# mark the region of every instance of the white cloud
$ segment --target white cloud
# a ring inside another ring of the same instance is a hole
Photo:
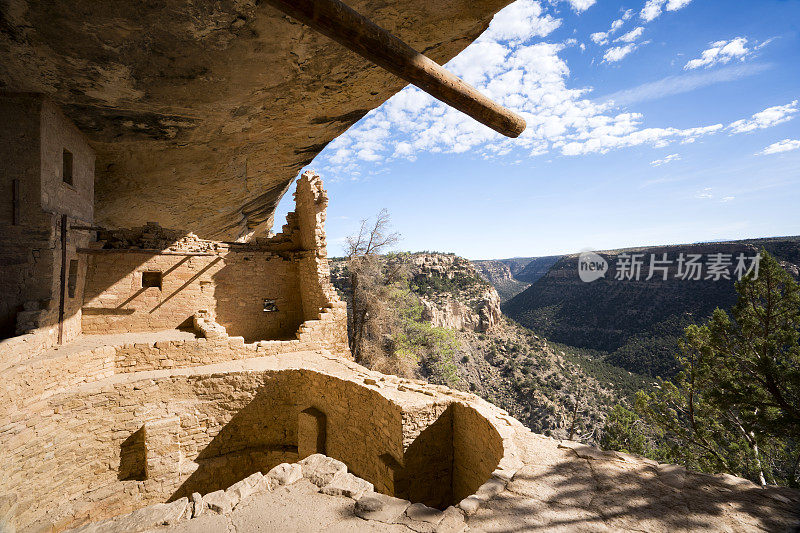
[[[785,139],[768,146],[756,155],[769,155],[797,150],[800,149],[800,140]]]
[[[652,146],[658,148],[692,142],[725,131],[733,133],[750,128],[743,122],[754,121],[760,124],[781,120],[771,108],[727,127],[722,124],[700,124],[693,128],[651,127],[640,113],[621,112],[615,103],[594,101],[589,98],[590,89],[569,87],[570,70],[561,55],[567,44],[542,42],[535,36],[558,26],[560,20],[549,18],[534,0],[523,0],[512,5],[524,10],[514,12],[529,17],[528,29],[522,29],[509,19],[505,10],[498,15],[489,30],[445,66],[493,100],[519,113],[527,122],[527,130],[517,139],[506,138],[412,86],[407,87],[331,143],[319,157],[319,165],[334,179],[352,179],[363,165],[370,167],[397,159],[412,160],[425,153],[466,153],[485,159],[559,154],[567,156],[598,154],[634,146]],[[784,115],[796,111],[796,103],[780,107]]]
[[[624,24],[628,20],[633,16],[633,10],[626,10],[620,18],[612,22],[610,29],[606,32],[597,32],[590,35],[591,40],[596,44],[603,45],[608,44],[608,38],[619,30]]]
[[[749,119],[744,119],[731,123],[727,128],[734,133],[746,133],[775,126],[782,123],[792,120],[799,110],[797,99],[789,104],[771,107],[755,114]]]
[[[665,0],[648,0],[640,13],[640,17],[646,22],[650,22],[656,18],[661,14],[662,10]]]
[[[695,198],[702,199],[713,199],[712,188],[704,188],[703,190],[698,192],[695,196]]]
[[[574,10],[578,12],[582,12],[584,11],[596,3],[596,0],[567,0]]]
[[[699,199],[708,200],[713,200],[718,197],[713,193],[713,189],[709,187],[699,191],[695,194],[695,198]],[[733,201],[737,197],[730,195],[719,198],[719,203],[727,203]]]
[[[641,37],[644,31],[644,28],[640,26],[622,35],[615,40],[615,42],[622,42],[631,43],[635,41],[640,37]]]
[[[666,8],[667,11],[673,11],[681,9],[689,4],[693,0],[668,0]]]
[[[662,159],[658,159],[651,162],[650,165],[655,167],[670,163],[670,162],[680,160],[681,158],[679,154],[670,154]]]
[[[754,47],[754,50],[759,50],[770,44],[778,38],[776,37],[772,37]]]
[[[728,41],[723,40],[712,43],[710,48],[706,49],[701,53],[701,57],[691,60],[684,66],[684,70],[696,69],[702,67],[709,68],[718,64],[725,64],[735,59],[744,61],[752,51],[746,47],[747,39],[743,37],[738,37]]]
[[[612,23],[612,27],[615,31],[619,29],[625,21],[631,19],[634,13],[634,9],[627,9],[623,14],[620,19],[617,20]]]
[[[549,34],[560,26],[561,22],[548,14],[544,14],[540,3],[533,0],[518,0],[496,14],[493,19],[488,30],[481,36],[480,41],[492,40],[497,41],[524,41],[536,37],[543,37]]]
[[[617,105],[622,106],[640,102],[658,99],[667,96],[689,92],[699,88],[722,82],[732,81],[744,77],[754,75],[769,69],[770,65],[757,64],[728,66],[710,71],[704,71],[688,73],[677,76],[670,76],[654,82],[649,82],[632,88],[619,91],[601,99],[602,102],[611,102]]]
[[[663,10],[670,11],[675,11],[685,7],[693,0],[648,0],[640,13],[640,18],[646,22],[650,22],[662,14]]]
[[[604,62],[611,63],[620,61],[634,51],[640,46],[649,43],[644,42],[639,44],[631,43],[625,45],[613,47],[606,50],[603,57]]]

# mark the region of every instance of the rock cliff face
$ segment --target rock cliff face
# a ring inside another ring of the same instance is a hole
[[[548,272],[549,270],[562,256],[544,256],[532,258],[523,265],[514,268],[512,267],[512,273],[516,279],[528,283],[534,283]]]
[[[510,266],[502,260],[485,260],[483,261],[474,261],[473,264],[481,277],[493,285],[503,301],[510,299],[525,290],[530,284],[518,280],[514,278]]]
[[[574,436],[586,436],[584,440],[596,439],[597,429],[603,427],[606,411],[618,401],[616,392],[594,377],[559,349],[548,344],[547,340],[505,319],[500,312],[498,295],[494,288],[481,278],[470,261],[452,254],[432,253],[387,255],[386,262],[406,266],[401,275],[406,280],[413,296],[422,306],[421,320],[440,330],[437,335],[426,337],[413,329],[405,330],[401,324],[386,333],[393,338],[413,338],[417,343],[418,375],[431,382],[473,392],[504,409],[535,431],[562,438],[568,438],[575,404],[579,404],[581,413]],[[331,264],[332,283],[346,296],[349,289],[348,274],[344,260],[333,260]],[[440,344],[434,343],[442,329],[449,330],[446,337],[451,342]],[[396,354],[387,351],[389,359]]]
[[[530,258],[516,258],[492,260],[481,260],[473,261],[473,264],[481,276],[488,281],[497,289],[502,301],[506,301],[521,293],[549,271],[552,266],[559,260],[561,256],[546,256]]]
[[[466,329],[478,332],[488,331],[499,323],[501,315],[499,295],[493,286],[480,278],[473,265],[466,259],[455,255],[422,253],[413,255],[411,259],[413,282],[418,288],[417,293],[424,307],[423,316],[435,326],[456,330]]]
[[[225,239],[265,230],[272,223],[275,207],[293,179],[327,143],[403,87],[406,83],[257,0],[222,0],[218,2],[187,2],[180,0],[145,3],[127,0],[117,2],[13,0],[0,4],[0,90],[41,92],[50,95],[88,138],[97,153],[95,220],[111,227],[141,226],[149,221],[193,231],[203,238]],[[458,54],[487,27],[493,15],[511,0],[439,0],[404,2],[397,0],[350,0],[346,3],[441,64]]]
[[[474,261],[473,264],[481,276],[492,284],[512,281],[514,279],[509,266],[500,260],[486,260],[484,261]]]

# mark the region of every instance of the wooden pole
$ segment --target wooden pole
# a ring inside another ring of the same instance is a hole
[[[66,267],[67,255],[68,233],[68,219],[67,215],[62,215],[60,228],[61,232],[60,236],[61,252],[60,279],[59,313],[58,316],[58,345],[63,344],[64,340],[65,298],[66,300]]]
[[[449,72],[393,35],[338,0],[265,0],[269,4],[293,18],[307,25],[397,76],[413,84],[432,96],[462,112],[498,132],[512,138],[518,137],[527,127],[523,118],[489,99],[474,88]]]

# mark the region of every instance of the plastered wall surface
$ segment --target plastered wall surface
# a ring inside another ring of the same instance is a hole
[[[298,262],[267,251],[255,250],[228,251],[216,254],[192,255],[112,250],[89,254],[89,283],[85,295],[83,331],[87,333],[126,332],[172,329],[187,325],[198,310],[207,310],[214,314],[217,322],[232,336],[243,336],[247,342],[271,339],[292,339],[304,318],[297,271]],[[162,275],[161,287],[143,287],[143,273],[158,272]],[[265,299],[274,300],[277,311],[264,312]]]

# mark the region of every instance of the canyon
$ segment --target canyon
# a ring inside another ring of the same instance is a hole
[[[497,291],[464,259],[444,254],[412,254],[406,325],[427,341],[428,365],[415,377],[384,374],[355,362],[348,336],[347,302],[336,292],[337,266],[329,261],[325,226],[330,199],[319,174],[301,170],[332,140],[406,84],[353,52],[371,29],[379,45],[431,68],[437,81],[453,81],[430,61],[445,62],[477,38],[508,0],[410,2],[355,0],[350,7],[333,0],[294,3],[340,19],[322,32],[352,37],[343,47],[317,32],[324,17],[312,18],[310,27],[258,0],[119,2],[14,0],[0,5],[0,272],[0,526],[2,532],[240,531],[333,530],[447,531],[531,529],[601,530],[790,529],[799,521],[800,492],[724,475],[712,475],[576,442],[563,421],[569,384],[592,381],[542,338],[504,323]],[[504,404],[492,378],[502,372],[525,382],[524,394],[535,398],[525,406],[518,395],[507,400],[514,414],[480,396]],[[276,206],[294,185],[294,208],[274,231]],[[462,87],[451,94],[480,109],[499,106]],[[456,338],[475,348],[460,371],[451,363],[462,354],[447,349]],[[597,380],[589,383],[595,399],[607,393]],[[548,259],[529,270],[530,280],[543,273]],[[549,435],[538,435],[512,415],[518,415]],[[538,361],[521,339],[546,355]],[[509,330],[499,343],[489,336]],[[447,386],[460,381],[468,391]]]

